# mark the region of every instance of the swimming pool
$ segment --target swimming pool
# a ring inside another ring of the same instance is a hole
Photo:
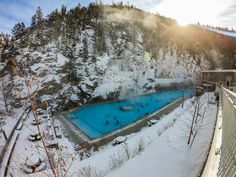
[[[112,102],[108,102],[95,104],[86,105],[71,112],[65,115],[71,121],[85,133],[91,138],[96,138],[112,132],[125,126],[131,124],[131,123],[143,118],[143,117],[152,113],[162,108],[168,104],[179,98],[183,96],[183,91],[180,89],[171,89],[171,90],[154,93],[146,95],[142,95],[124,100]],[[184,95],[186,99],[194,95],[196,89],[190,88],[184,90]]]

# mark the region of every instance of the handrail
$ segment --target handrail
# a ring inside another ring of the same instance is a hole
[[[236,126],[235,128],[236,122],[236,94],[233,92],[227,89],[222,87],[221,91],[222,105],[222,121],[223,119],[222,128],[222,136],[221,153],[219,166],[217,176],[220,177],[231,177],[235,174],[236,170],[235,162],[236,150]]]

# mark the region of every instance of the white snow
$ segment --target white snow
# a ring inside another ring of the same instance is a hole
[[[66,159],[66,163],[69,164],[73,162],[69,170],[68,175],[79,174],[84,170],[91,168],[91,172],[96,177],[95,173],[107,176],[108,177],[118,177],[122,176],[129,177],[145,176],[152,177],[156,176],[165,177],[196,177],[199,173],[205,160],[215,122],[216,110],[217,109],[216,105],[208,104],[208,101],[213,97],[213,93],[205,93],[201,98],[202,108],[199,113],[202,114],[205,107],[206,107],[206,111],[205,116],[195,128],[198,132],[191,148],[187,144],[188,135],[193,112],[193,104],[195,98],[189,99],[184,102],[184,108],[179,107],[167,115],[162,117],[160,121],[151,127],[145,127],[139,132],[128,135],[126,142],[116,146],[112,146],[111,143],[99,148],[99,150],[95,152],[91,151],[91,156],[85,158],[84,156],[81,162],[81,156],[73,150],[73,144],[66,138],[58,139],[59,144],[62,148],[61,155]],[[33,118],[33,114],[30,114],[21,132],[14,151],[10,165],[9,172],[18,176],[25,176],[24,172],[20,169],[25,160],[30,154],[39,152],[42,157],[47,159],[44,152],[38,147],[43,145],[40,143],[29,142],[27,138],[31,132],[35,132],[35,127],[31,123]],[[41,126],[43,132],[47,131],[47,124],[45,124],[46,118]],[[119,165],[115,167],[117,160],[121,160]],[[50,172],[50,170],[48,169],[41,174]],[[129,155],[127,159],[127,151]],[[72,162],[72,156],[74,160]]]
[[[107,65],[109,61],[109,56],[107,55],[103,55],[102,57],[98,57],[96,64],[96,66],[99,70],[103,72],[104,71],[107,69]]]
[[[42,95],[40,98],[41,101],[45,101],[52,100],[54,98],[50,95]]]
[[[68,60],[68,58],[67,58],[63,55],[59,53],[57,55],[57,65],[59,66],[63,66]]]
[[[33,156],[41,157],[42,159],[46,159],[47,165],[47,169],[41,172],[40,172],[28,175],[31,176],[36,176],[34,177],[43,176],[52,176],[51,173],[52,173],[50,169],[49,170],[49,165],[47,161],[47,157],[41,141],[36,142],[32,142],[28,140],[29,135],[32,134],[36,133],[38,131],[36,127],[37,126],[32,125],[32,121],[34,118],[33,114],[31,112],[26,120],[22,129],[22,130],[18,131],[19,135],[19,137],[17,141],[16,140],[16,145],[13,152],[9,166],[8,173],[9,174],[11,173],[13,176],[22,177],[28,176],[23,170],[22,168],[28,157]],[[74,151],[72,145],[67,139],[63,137],[64,138],[58,139],[57,139],[61,146],[62,150],[61,157],[65,159],[68,158],[68,152],[70,156]],[[45,133],[44,134],[48,136],[49,131],[48,130],[47,119],[43,119],[43,121],[41,125],[40,126],[41,131]],[[56,157],[57,153],[56,154],[55,152],[54,157]],[[51,149],[50,152],[52,152]]]
[[[79,99],[77,95],[73,94],[72,94],[70,98],[70,100],[75,101],[77,101]]]
[[[221,156],[221,155],[220,151],[218,154],[216,153],[219,149],[220,150],[222,143],[222,109],[220,104],[219,107],[217,121],[216,127],[215,129],[213,141],[211,146],[211,150],[210,150],[207,162],[203,172],[202,177],[216,177],[217,175],[218,170]]]
[[[108,94],[114,91],[118,91],[120,86],[120,84],[119,83],[111,82],[106,82],[108,83],[104,83],[100,85],[100,86],[95,89],[92,96],[94,97],[101,96],[106,99],[107,98],[107,94]]]

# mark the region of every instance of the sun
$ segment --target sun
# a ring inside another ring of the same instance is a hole
[[[214,25],[220,23],[218,18],[221,13],[221,9],[223,9],[227,7],[227,3],[222,3],[225,1],[217,0],[166,0],[162,1],[151,10],[153,12],[157,12],[164,16],[169,17],[170,17],[177,20],[178,24],[181,26],[186,26],[190,24],[194,24],[198,22],[202,24],[210,24]]]
[[[177,20],[178,25],[183,26],[187,26],[192,22],[189,22],[185,20]]]
[[[179,14],[176,19],[177,22],[179,26],[184,26],[182,27],[187,26],[193,23],[191,19],[191,18],[184,16],[186,15]]]

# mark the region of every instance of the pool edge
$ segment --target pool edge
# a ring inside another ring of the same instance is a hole
[[[82,140],[81,142],[82,144],[86,144],[87,148],[96,147],[98,148],[99,147],[110,142],[115,138],[119,136],[126,136],[126,135],[140,131],[143,127],[147,126],[147,122],[152,119],[158,119],[164,115],[168,114],[178,107],[182,102],[182,98],[179,98],[169,104],[147,116],[145,116],[141,119],[136,121],[131,124],[125,126],[115,131],[99,137],[92,139],[84,132],[78,127],[77,126],[73,124],[73,122],[67,119],[65,115],[61,114],[57,115],[60,117],[65,119],[65,121],[69,122],[69,124],[73,125],[74,128],[78,131],[80,135],[79,136],[76,132],[75,134],[79,137],[77,138]],[[75,142],[75,144],[78,144],[78,142]],[[188,99],[190,98],[185,98]]]

